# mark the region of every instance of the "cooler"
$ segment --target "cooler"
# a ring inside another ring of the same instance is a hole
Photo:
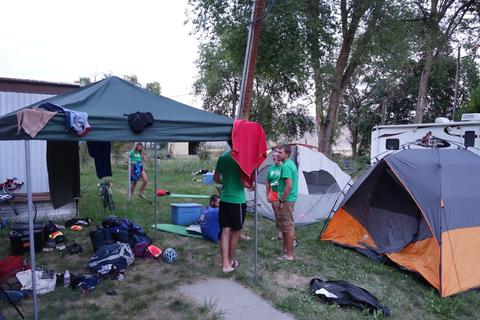
[[[171,223],[178,225],[185,225],[196,224],[199,219],[202,209],[202,205],[197,203],[171,203]]]
[[[214,180],[213,182],[213,174],[214,176],[213,172],[209,172],[205,174],[203,174],[203,183],[209,185],[209,184],[213,184]]]

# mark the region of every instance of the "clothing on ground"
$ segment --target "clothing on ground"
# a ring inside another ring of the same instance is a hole
[[[292,160],[288,159],[282,164],[281,176],[279,182],[279,195],[280,199],[281,199],[285,190],[285,179],[291,179],[292,183],[292,187],[290,192],[285,200],[291,202],[296,202],[297,198],[298,188],[298,172],[297,168],[295,164]]]
[[[220,156],[217,162],[216,171],[220,173],[222,177],[222,182],[223,186],[220,198],[220,200],[225,202],[238,204],[246,202],[245,191],[243,186],[241,182],[241,170],[239,166],[233,159],[231,156],[231,151],[228,151],[221,156]]]
[[[242,230],[243,225],[246,215],[246,203],[239,204],[235,203],[230,203],[221,201],[219,211],[219,220],[220,228],[230,228],[237,231]]]
[[[46,151],[50,196],[52,202],[52,206],[56,209],[66,204],[73,202],[75,197],[76,198],[80,196],[80,176],[79,153],[78,142],[47,141],[47,151]]]
[[[241,169],[247,176],[251,177],[256,167],[260,166],[267,157],[267,144],[265,132],[260,124],[255,122],[251,122],[244,120],[235,120],[232,132],[232,140],[233,144],[231,157],[239,164]]]
[[[17,134],[19,134],[22,128],[30,137],[34,138],[37,135],[39,131],[43,129],[50,119],[55,116],[56,112],[52,112],[40,109],[41,108],[33,108],[31,109],[24,109],[20,110],[16,113],[17,117]]]
[[[112,176],[111,161],[111,142],[93,141],[88,141],[87,146],[90,156],[94,158],[95,165],[97,177],[101,179],[104,177],[108,177]]]

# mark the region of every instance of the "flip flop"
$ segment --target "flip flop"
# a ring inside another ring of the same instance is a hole
[[[283,256],[280,256],[275,259],[277,260],[287,262],[292,262],[296,260],[294,258],[292,259],[287,258],[284,254]]]
[[[223,274],[228,274],[234,272],[236,269],[232,267],[230,268],[232,269],[224,270],[222,269]]]
[[[235,269],[238,268],[240,264],[238,260],[233,260],[231,267]]]

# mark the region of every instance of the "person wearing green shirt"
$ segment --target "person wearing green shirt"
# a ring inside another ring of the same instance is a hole
[[[277,229],[277,235],[271,239],[276,240],[282,239],[283,236],[280,230],[278,223],[278,211],[279,201],[278,194],[279,182],[281,174],[282,162],[278,158],[278,154],[275,146],[272,150],[272,159],[274,163],[269,169],[266,175],[266,190],[267,200],[271,203],[275,218]]]
[[[278,258],[287,261],[294,261],[294,248],[295,232],[293,215],[294,205],[297,199],[298,185],[298,171],[294,162],[289,159],[291,149],[289,145],[283,145],[278,147],[278,157],[282,164],[281,174],[279,182],[279,203],[278,224],[283,235],[283,249],[284,255]]]
[[[140,190],[139,197],[145,199],[144,191],[146,187],[148,182],[148,178],[144,168],[144,164],[146,161],[146,156],[143,149],[143,144],[140,142],[136,143],[134,149],[130,150],[129,155],[131,164],[130,173],[131,190],[130,188],[132,198],[135,192],[136,186],[141,177],[142,183]]]
[[[214,181],[222,185],[222,189],[220,197],[219,215],[220,233],[220,244],[222,263],[222,271],[225,273],[233,272],[239,266],[239,262],[235,258],[235,253],[245,218],[246,214],[246,200],[244,187],[252,188],[246,185],[241,178],[241,169],[231,156],[231,152],[228,151],[218,158],[214,176]],[[231,140],[229,141],[230,149],[232,146]]]

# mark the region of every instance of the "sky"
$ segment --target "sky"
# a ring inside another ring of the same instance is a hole
[[[191,95],[193,83],[197,75],[195,64],[197,56],[198,41],[196,36],[190,34],[193,29],[191,25],[185,25],[187,4],[185,0],[144,0],[130,1],[118,0],[84,1],[49,0],[2,0],[0,17],[0,77],[4,77],[72,83],[80,77],[88,77],[100,80],[104,72],[119,76],[135,74],[143,85],[148,82],[158,81],[162,88],[162,95],[193,106],[200,107],[201,101]]]

